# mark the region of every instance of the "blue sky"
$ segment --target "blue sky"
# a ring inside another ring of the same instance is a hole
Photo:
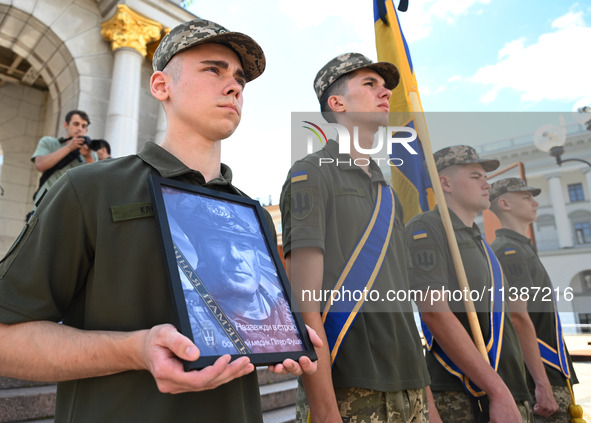
[[[537,0],[456,0],[452,1],[410,0],[408,12],[398,14],[410,48],[424,110],[429,112],[556,112],[570,114],[576,101],[591,105],[591,87],[589,49],[591,42],[591,4],[587,2]],[[372,2],[355,0],[302,0],[295,2],[284,0],[262,0],[213,2],[209,0],[193,0],[189,10],[200,17],[216,21],[231,30],[243,32],[253,37],[265,50],[267,61],[266,73],[246,87],[243,121],[234,135],[224,142],[222,158],[234,171],[236,184],[252,196],[277,199],[290,165],[290,112],[318,111],[318,103],[311,85],[315,74],[329,59],[344,52],[357,51],[375,60],[377,56],[375,49]],[[485,142],[509,136],[505,131],[480,137],[474,143]],[[434,150],[450,143],[430,130]],[[552,122],[552,114],[540,113],[539,124],[558,123],[558,113]],[[519,135],[537,129],[533,127],[510,128]]]

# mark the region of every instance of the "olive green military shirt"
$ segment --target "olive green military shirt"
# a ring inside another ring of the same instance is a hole
[[[453,293],[460,290],[438,208],[433,210],[414,217],[407,225],[406,234],[413,265],[410,271],[410,277],[413,289],[428,290],[446,290]],[[491,278],[486,255],[481,242],[482,237],[477,226],[468,227],[450,210],[451,219],[471,291],[480,293],[483,300],[474,302],[485,342],[490,338],[490,325],[488,309],[489,300],[488,291],[491,285]],[[505,305],[505,315],[501,354],[498,370],[499,374],[512,393],[516,401],[530,400],[525,378],[525,370],[521,350],[515,330],[511,322],[507,303]],[[427,363],[432,381],[431,388],[435,391],[464,391],[464,387],[458,378],[447,372],[441,364],[436,360],[431,352],[427,352]],[[469,325],[461,297],[455,302],[452,297],[448,303],[455,315],[470,334]]]
[[[371,167],[371,179],[361,168],[349,163],[351,156],[339,154],[336,141],[330,141],[323,149],[295,163],[290,171],[283,187],[280,204],[282,214],[283,246],[285,255],[298,248],[316,247],[322,250],[324,257],[323,291],[332,289],[370,220],[374,207],[377,191],[385,181],[379,168],[372,160]],[[346,337],[332,369],[333,384],[336,388],[356,387],[389,392],[405,389],[417,389],[428,385],[429,379],[413,314],[410,301],[387,300],[387,291],[404,292],[409,287],[407,269],[409,263],[404,233],[402,207],[395,196],[396,209],[394,227],[382,267],[373,287],[380,297],[377,302],[366,301]],[[320,165],[319,158],[339,160],[339,165],[325,163]],[[291,182],[292,176],[305,171],[295,182]],[[292,268],[292,275],[299,270]]]
[[[85,330],[134,331],[173,321],[173,309],[166,278],[164,257],[153,213],[147,175],[153,174],[233,194],[241,193],[231,185],[231,170],[222,164],[222,176],[206,183],[202,174],[188,168],[176,158],[156,144],[148,142],[139,154],[78,167],[66,173],[47,194],[11,249],[0,263],[0,321],[7,324],[40,320],[59,322]],[[262,422],[262,417],[256,373],[251,374],[208,391],[175,395],[160,393],[151,374],[146,371],[129,371],[108,376],[63,382],[58,385],[56,422],[94,423],[119,422]],[[91,359],[91,353],[79,359]]]
[[[496,237],[491,245],[502,267],[509,286],[521,290],[516,292],[509,291],[509,295],[520,295],[522,287],[527,295],[528,305],[529,314],[536,331],[537,337],[553,348],[557,348],[557,341],[554,296],[554,288],[545,269],[531,243],[530,239],[510,229],[503,228],[496,231]],[[555,368],[545,365],[547,375],[552,386],[566,386],[565,376]],[[572,383],[578,383],[572,364],[572,360],[567,350],[568,360]],[[535,385],[528,370],[527,373],[528,385],[534,389]]]

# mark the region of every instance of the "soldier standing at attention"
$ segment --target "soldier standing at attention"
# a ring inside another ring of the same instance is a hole
[[[505,178],[492,184],[490,191],[491,209],[500,220],[502,227],[496,231],[496,238],[491,245],[502,266],[510,288],[507,296],[511,302],[511,316],[521,344],[527,369],[527,382],[535,403],[533,408],[535,423],[549,423],[570,422],[570,417],[568,408],[571,402],[567,379],[573,383],[577,382],[571,359],[562,336],[562,329],[556,308],[554,287],[527,234],[528,226],[536,220],[538,203],[534,198],[541,193],[541,189],[527,186],[521,178]]]
[[[322,292],[344,290],[355,292],[367,291],[385,298],[388,291],[405,291],[409,286],[407,269],[409,262],[404,235],[403,213],[397,196],[387,183],[377,164],[369,155],[357,150],[351,135],[348,155],[339,153],[339,140],[330,140],[323,149],[293,164],[282,190],[281,203],[284,251],[290,280],[297,296],[303,287]],[[309,412],[314,423],[344,422],[428,422],[427,389],[429,379],[410,301],[380,301],[369,304],[362,299],[355,303],[331,305],[302,303],[304,320],[319,333],[325,346],[318,351],[318,373],[302,377],[298,390],[296,421],[307,422]],[[314,81],[314,88],[325,118],[328,122],[342,124],[352,135],[357,129],[359,142],[366,150],[373,145],[375,131],[387,124],[391,92],[399,83],[399,72],[393,64],[385,62],[374,63],[359,53],[347,53],[332,59],[319,71]]]
[[[489,348],[489,364],[474,345],[462,299],[457,301],[457,293],[461,292],[451,258],[443,225],[438,208],[415,217],[407,224],[406,233],[412,259],[411,279],[414,289],[421,289],[426,294],[422,301],[416,301],[422,316],[424,332],[428,347],[426,359],[432,381],[431,387],[437,407],[443,421],[452,423],[477,422],[482,418],[487,419],[486,408],[490,407],[490,422],[517,423],[533,421],[520,345],[509,316],[509,310],[498,296],[504,281],[493,252],[484,241],[474,221],[478,214],[490,206],[486,173],[499,167],[499,160],[481,160],[473,147],[460,145],[445,148],[436,152],[434,156],[443,191],[472,293],[484,293],[475,304],[479,323],[485,342]],[[486,411],[481,415],[480,408]]]
[[[173,326],[174,310],[167,282],[165,261],[152,208],[148,180],[151,174],[236,195],[243,195],[232,183],[232,171],[221,162],[221,142],[235,131],[241,119],[244,87],[263,72],[266,63],[263,51],[253,39],[206,20],[196,19],[176,26],[162,40],[154,55],[151,94],[162,103],[167,117],[166,134],[161,146],[149,141],[138,154],[78,167],[66,173],[47,194],[0,265],[0,375],[22,379],[58,382],[56,422],[113,423],[143,422],[148,423],[201,421],[205,422],[262,423],[259,391],[254,367],[247,356],[232,361],[229,354],[220,356],[214,364],[201,370],[185,372],[181,360],[194,361],[200,357],[200,350]],[[315,372],[316,364],[303,356],[299,361],[287,360],[270,368],[279,373]],[[319,340],[312,331],[311,340],[319,347]]]

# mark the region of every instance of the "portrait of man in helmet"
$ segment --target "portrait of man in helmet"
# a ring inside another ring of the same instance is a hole
[[[186,304],[194,340],[204,355],[237,354],[244,353],[243,347],[251,353],[268,353],[303,350],[303,345],[273,261],[262,233],[258,219],[252,208],[220,199],[170,189],[164,192],[164,199],[173,241],[188,263],[196,276],[179,269]],[[221,316],[216,312],[218,306],[224,312]],[[214,305],[208,304],[210,296]]]

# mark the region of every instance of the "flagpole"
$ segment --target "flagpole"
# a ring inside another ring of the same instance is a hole
[[[435,196],[448,242],[449,247],[460,288],[465,292],[469,292],[470,288],[464,268],[448,208],[446,202],[440,182],[439,177],[434,158],[431,144],[421,103],[417,93],[413,91],[408,92],[415,120],[415,126],[422,144],[423,149],[428,172],[430,177]],[[469,295],[464,295],[464,303],[469,323],[475,345],[485,360],[490,363],[483,337],[476,313],[474,305]]]
[[[413,112],[415,124],[423,149],[428,171],[436,201],[439,205],[443,225],[446,233],[450,251],[460,287],[469,293],[469,286],[449,213],[440,182],[433,155],[432,148],[418,92],[418,88],[409,57],[404,58],[408,53],[392,0],[376,0],[374,7],[379,11],[379,4],[385,4],[385,14],[393,18],[386,20],[382,19],[392,33],[393,45],[388,47],[395,53],[393,57],[384,57],[385,60],[393,63],[398,66],[401,76],[401,80],[406,98],[405,104],[393,104],[390,98],[391,110]],[[486,361],[490,363],[485,344],[474,306],[468,294],[464,299],[465,306],[473,340],[478,350]],[[378,49],[378,58],[380,55],[380,49]]]

